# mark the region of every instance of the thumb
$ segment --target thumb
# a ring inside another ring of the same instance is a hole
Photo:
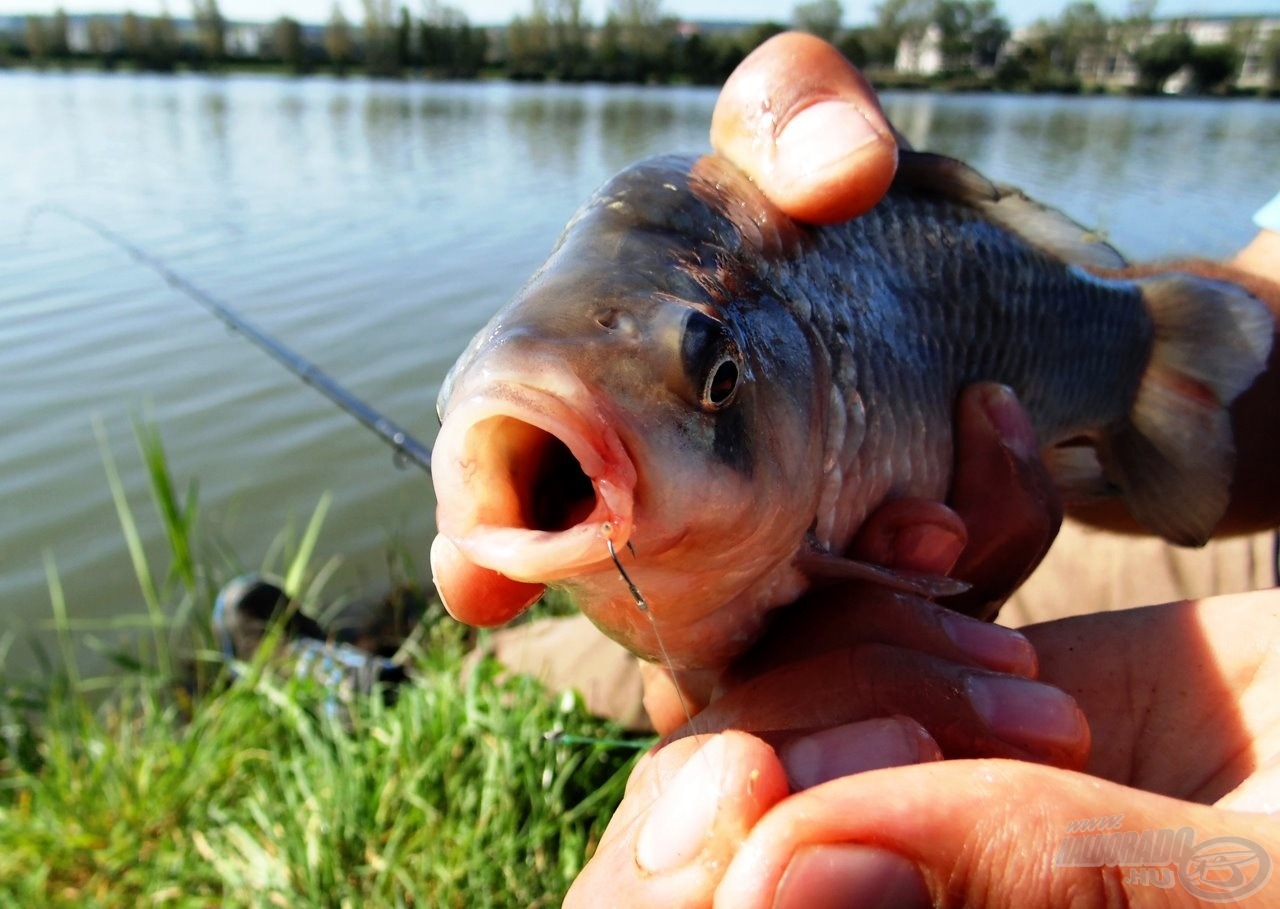
[[[565,907],[698,907],[710,905],[712,893],[732,855],[755,822],[788,792],[785,770],[771,747],[758,738],[737,731],[707,737],[682,739],[647,755],[633,772],[624,797],[593,856],[574,883],[564,903]]]
[[[897,906],[966,905],[1028,909],[1066,905],[1122,905],[1187,906],[1245,897],[1267,885],[1273,859],[1280,858],[1280,832],[1272,818],[1184,802],[1072,772],[1012,760],[948,761],[849,776],[799,793],[775,807],[758,823],[737,854],[716,891],[715,906],[752,907],[880,906],[888,892]]]
[[[750,54],[727,79],[712,115],[711,142],[716,151],[742,169],[778,207],[795,219],[823,224],[846,220],[870,210],[886,192],[896,169],[898,143],[867,81],[833,46],[809,34],[785,33],[770,39]]]

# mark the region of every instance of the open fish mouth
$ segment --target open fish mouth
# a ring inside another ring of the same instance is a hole
[[[574,406],[559,396],[522,385],[502,384],[452,406],[434,448],[433,467],[442,534],[472,563],[518,581],[545,583],[561,579],[608,558],[606,539],[623,546],[631,534],[636,480],[635,465],[608,420],[593,407]]]

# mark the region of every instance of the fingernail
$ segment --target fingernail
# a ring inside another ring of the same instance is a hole
[[[797,849],[779,883],[774,902],[775,909],[875,909],[891,907],[906,909],[933,906],[932,898],[917,867],[909,860],[885,849],[855,844],[805,846]]]
[[[641,867],[652,873],[668,872],[684,866],[700,854],[711,835],[719,806],[720,780],[725,754],[724,740],[717,736],[702,748],[692,754],[654,806],[638,838],[636,846],[636,860]]]
[[[932,573],[944,574],[954,566],[964,548],[966,540],[949,529],[936,525],[916,524],[904,528],[894,535],[891,545],[892,565],[910,568],[925,567]]]
[[[892,718],[882,718],[838,726],[792,740],[782,747],[779,755],[794,789],[804,789],[835,779],[868,770],[907,765],[938,759],[940,755],[936,744],[919,725]]]
[[[795,176],[812,174],[842,162],[859,149],[882,139],[871,124],[855,106],[845,102],[832,100],[817,103],[803,109],[787,120],[775,140],[779,167],[793,172]]]
[[[1049,745],[1071,746],[1087,734],[1087,726],[1082,713],[1074,700],[1067,694],[1046,684],[1014,677],[972,674],[966,684],[967,694],[974,709],[996,736],[1012,744],[1030,747]]]
[[[1006,447],[1021,459],[1028,460],[1039,457],[1039,448],[1034,428],[1012,389],[1002,385],[995,385],[985,391],[982,400],[983,409],[993,427],[997,431]]]
[[[1035,674],[1037,667],[1037,658],[1033,646],[1026,637],[1014,629],[969,617],[958,613],[950,612],[942,615],[941,622],[944,631],[954,644],[963,652],[984,665],[995,670],[1029,677]]]

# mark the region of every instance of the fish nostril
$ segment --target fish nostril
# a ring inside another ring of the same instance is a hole
[[[597,313],[595,317],[596,324],[607,331],[632,337],[639,330],[634,316],[621,309],[613,308],[608,308]]]

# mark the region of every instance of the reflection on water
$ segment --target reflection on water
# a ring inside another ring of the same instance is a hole
[[[611,143],[615,152],[620,157],[628,160],[641,156],[650,135],[667,131],[680,113],[678,109],[646,103],[644,98],[631,97],[618,99],[602,107],[599,128],[604,141]],[[699,150],[706,144],[704,139],[699,145]],[[708,125],[700,123],[705,131]]]
[[[519,159],[530,162],[533,172],[542,173],[547,171],[574,172],[581,166],[583,148],[589,136],[588,121],[593,113],[584,97],[578,93],[552,95],[538,93],[517,95],[506,109],[504,132],[508,132],[515,152]]]
[[[5,444],[0,450],[0,590],[9,629],[29,632],[49,616],[42,553],[56,557],[73,613],[102,616],[138,606],[89,421],[102,417],[139,515],[151,515],[130,437],[129,418],[148,409],[159,425],[179,479],[198,478],[207,523],[246,568],[258,565],[277,531],[329,490],[336,494],[319,555],[345,554],[336,589],[377,586],[389,541],[400,541],[425,564],[433,505],[426,477],[395,470],[382,443],[122,253],[54,215],[29,218],[35,206],[53,202],[100,219],[226,301],[426,440],[434,436],[434,400],[440,379],[468,338],[541,262],[575,206],[616,169],[649,152],[704,149],[714,93],[706,90],[507,85],[375,84],[351,80],[6,74],[0,77],[9,134],[40,141],[0,143],[0,166],[11,192],[0,212],[0,367]],[[1275,190],[1280,106],[1257,103],[889,95],[885,107],[914,144],[965,157],[994,179],[1011,182],[1109,232],[1118,246],[1139,257],[1185,250],[1222,255],[1248,238],[1248,214]]]

